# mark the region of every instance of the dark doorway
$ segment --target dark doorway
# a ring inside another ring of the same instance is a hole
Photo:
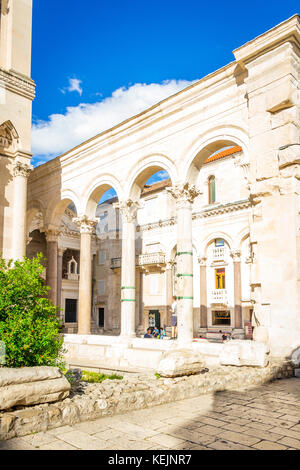
[[[155,327],[159,329],[160,329],[160,314],[159,310],[150,310],[149,313],[149,326],[152,330]]]
[[[77,299],[66,299],[65,302],[65,323],[76,323],[77,321]]]
[[[98,325],[100,328],[104,328],[104,308],[98,308]]]

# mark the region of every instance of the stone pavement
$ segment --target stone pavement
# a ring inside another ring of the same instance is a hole
[[[0,450],[147,450],[255,450],[300,450],[300,378],[289,378],[271,383],[244,391],[229,391],[197,397],[120,415],[77,424],[0,442]]]

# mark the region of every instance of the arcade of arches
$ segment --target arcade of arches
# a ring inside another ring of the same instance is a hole
[[[17,259],[43,251],[46,257],[45,275],[52,301],[63,308],[62,315],[66,330],[66,335],[73,344],[96,342],[116,345],[111,354],[127,340],[141,334],[150,323],[170,326],[170,299],[175,292],[178,303],[178,344],[189,347],[195,336],[208,336],[225,329],[240,338],[245,338],[246,328],[252,318],[255,342],[267,343],[273,356],[289,357],[299,351],[300,341],[300,224],[299,207],[300,185],[299,158],[300,142],[299,107],[300,21],[297,14],[234,51],[234,61],[158,104],[83,143],[64,154],[32,170],[30,166],[30,123],[34,84],[30,78],[31,0],[9,1],[15,4],[13,9],[1,12],[0,83],[5,92],[4,104],[0,111],[0,244],[5,257]],[[7,44],[6,29],[10,24],[18,34],[13,44]]]

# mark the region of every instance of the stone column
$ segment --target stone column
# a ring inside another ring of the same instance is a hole
[[[46,280],[46,284],[51,288],[48,294],[49,300],[52,300],[53,305],[57,305],[57,289],[58,275],[57,277],[58,271],[58,237],[60,233],[57,228],[49,228],[46,230],[47,252],[47,257]]]
[[[243,327],[242,320],[242,312],[241,299],[242,295],[241,274],[241,251],[235,251],[230,253],[233,259],[234,267],[234,303],[235,327],[240,329]]]
[[[182,346],[188,346],[192,343],[193,337],[193,258],[192,235],[192,204],[194,200],[200,193],[195,186],[188,183],[176,185],[167,189],[176,200],[177,222],[177,275],[178,279],[177,288],[177,305],[178,343]]]
[[[207,269],[206,264],[207,258],[199,258],[200,270],[200,328],[207,328],[208,324],[207,319],[207,275],[206,273]]]
[[[18,161],[13,165],[14,187],[14,199],[13,222],[13,229],[12,258],[15,260],[22,260],[26,254],[26,223],[27,201],[27,180],[29,175],[33,168],[31,165]]]
[[[173,267],[174,263],[172,262],[168,262],[166,266],[165,274],[166,290],[166,297],[167,317],[167,326],[171,326],[171,309],[173,293]]]
[[[94,230],[94,226],[98,223],[98,219],[89,218],[85,215],[72,220],[79,226],[81,235],[80,240],[80,267],[79,290],[78,315],[78,334],[83,335],[89,335],[91,331],[92,298],[92,234]]]
[[[121,275],[121,336],[126,337],[132,337],[136,336],[135,325],[136,284],[136,265],[135,242],[136,227],[135,226],[137,209],[140,207],[138,203],[129,199],[116,204],[115,207],[120,209],[122,220],[122,252]]]
[[[62,248],[58,248],[57,268],[57,304],[58,306],[63,307],[61,304],[62,300],[62,279],[63,271],[62,273],[63,263],[63,255],[66,250],[67,249]]]

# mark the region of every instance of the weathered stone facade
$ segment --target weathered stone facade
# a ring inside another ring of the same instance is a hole
[[[169,272],[176,257],[176,293],[178,300],[178,340],[188,346],[195,335],[218,333],[219,329],[235,333],[237,337],[244,337],[246,324],[253,311],[254,340],[270,345],[271,356],[290,357],[300,347],[299,230],[299,75],[300,31],[299,15],[296,15],[234,51],[234,61],[177,94],[86,142],[34,170],[29,179],[28,233],[38,216],[40,231],[60,230],[66,208],[74,209],[74,217],[92,223],[99,210],[98,202],[108,189],[114,188],[119,204],[114,206],[116,233],[122,228],[122,249],[117,239],[106,249],[108,242],[82,231],[80,235],[70,227],[52,243],[51,253],[57,253],[58,247],[80,250],[80,281],[74,281],[71,300],[79,300],[72,331],[86,334],[97,332],[121,333],[121,344],[146,328],[151,307],[159,308],[163,322],[168,322],[172,280]],[[160,170],[168,172],[170,192],[161,191],[156,208],[145,193],[145,184],[151,175]],[[62,302],[61,276],[56,259],[47,267],[52,274],[48,277],[54,300]],[[150,255],[145,246],[151,242],[162,245],[150,270],[145,262],[136,270],[136,256]],[[100,251],[106,251],[107,274],[94,261],[94,281],[91,276],[92,258]],[[242,150],[234,157],[215,159],[215,155],[231,147],[238,147]],[[213,244],[221,238],[224,242],[224,250],[213,250]],[[155,285],[159,286],[156,300],[148,293],[155,290]],[[216,185],[216,197],[212,197],[212,184]],[[229,289],[224,288],[224,268]],[[216,288],[212,289],[212,277],[215,273]],[[151,217],[157,211],[160,218]],[[145,200],[145,208],[139,208]]]
[[[31,67],[31,33],[32,11],[32,0],[1,0],[0,27],[0,171],[1,175],[0,188],[0,251],[5,258],[21,259],[25,254],[26,250],[27,196],[27,179],[32,168],[30,164],[31,154],[30,136],[31,132],[31,110],[35,92],[35,83],[30,79]]]

